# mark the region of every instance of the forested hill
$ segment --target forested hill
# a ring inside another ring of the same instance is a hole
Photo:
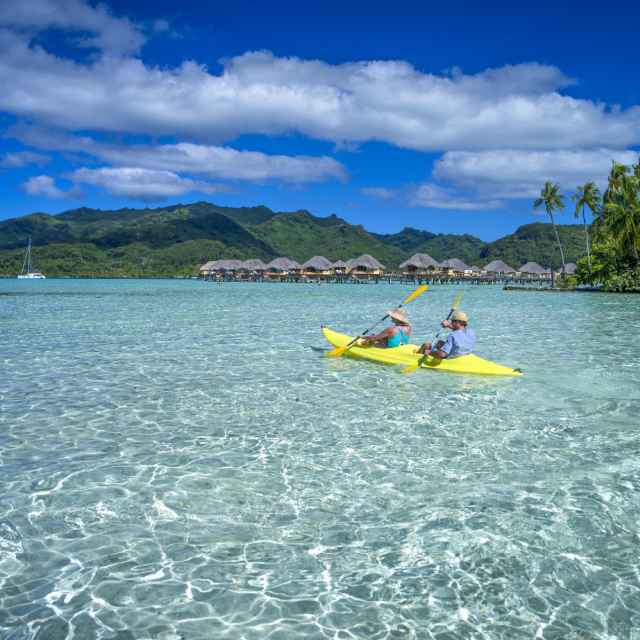
[[[314,255],[322,255],[333,261],[340,259],[347,260],[365,253],[373,255],[390,269],[397,270],[399,264],[415,253],[427,253],[438,261],[456,257],[467,263],[481,266],[498,257],[515,268],[531,259],[546,267],[561,264],[551,223],[536,223],[520,227],[514,234],[488,244],[471,235],[439,234],[407,228],[396,234],[383,235],[370,233],[360,225],[352,225],[334,215],[324,218],[315,217],[305,210],[276,213],[264,206],[233,208],[199,202],[194,204],[168,207],[106,211],[81,207],[53,216],[39,212],[0,223],[0,275],[16,275],[20,270],[29,236],[33,242],[32,255],[34,267],[49,276],[145,276],[190,275],[208,260],[257,257],[267,261],[279,256],[285,256],[302,263]],[[566,260],[573,263],[585,254],[584,233],[581,225],[558,225]]]
[[[67,211],[53,216],[45,213],[36,213],[21,217],[0,222],[0,250],[6,249],[23,248],[28,242],[28,238],[32,237],[35,246],[43,246],[59,242],[67,238],[80,237],[84,238],[122,227],[138,227],[155,224],[162,224],[180,220],[187,220],[213,213],[221,214],[241,225],[259,225],[272,217],[276,214],[265,206],[233,208],[216,206],[205,201],[188,205],[176,205],[154,209],[136,209],[102,210],[83,207]]]

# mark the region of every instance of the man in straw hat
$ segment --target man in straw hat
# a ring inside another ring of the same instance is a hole
[[[408,344],[411,328],[408,320],[407,320],[405,311],[399,307],[391,311],[386,312],[395,326],[386,329],[376,335],[366,336],[362,333],[357,337],[365,339],[361,346],[368,346],[373,345],[374,347],[384,349],[397,347],[401,345]]]
[[[450,322],[446,320],[442,323],[442,327],[452,329],[452,333],[448,337],[446,341],[440,340],[435,346],[437,350],[431,350],[431,343],[424,343],[418,350],[414,350],[415,353],[423,354],[428,351],[428,355],[438,358],[442,358],[453,359],[465,355],[471,354],[475,340],[475,333],[473,329],[468,327],[468,320],[467,316],[464,312],[458,311],[453,314]]]

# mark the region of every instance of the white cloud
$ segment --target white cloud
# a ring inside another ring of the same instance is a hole
[[[499,200],[484,198],[474,198],[462,196],[451,190],[431,182],[426,182],[417,187],[412,185],[403,189],[367,188],[359,190],[359,194],[410,207],[417,207],[471,211],[502,209],[507,208],[507,204]]]
[[[398,192],[390,189],[382,188],[363,188],[359,190],[360,194],[374,198],[385,200],[391,200],[396,198]]]
[[[556,68],[532,63],[493,69],[471,76],[455,73],[445,77],[419,72],[406,62],[390,61],[359,62],[336,65],[293,58],[277,58],[268,52],[252,52],[225,61],[222,75],[211,75],[205,66],[189,61],[174,69],[147,66],[139,59],[105,55],[86,65],[53,56],[15,32],[6,32],[0,40],[0,109],[41,124],[69,131],[88,130],[174,137],[209,142],[229,140],[246,133],[273,135],[296,131],[310,138],[328,140],[353,149],[353,144],[376,140],[419,151],[478,150],[503,147],[532,149],[583,148],[607,145],[619,149],[640,142],[640,107],[609,110],[605,105],[561,95],[557,90],[573,83]]]
[[[107,5],[101,3],[94,7],[84,0],[2,0],[0,7],[0,25],[25,32],[28,37],[50,28],[63,29],[69,32],[89,32],[93,37],[77,37],[74,42],[80,47],[93,47],[110,52],[133,53],[138,52],[146,39],[142,33],[139,25],[135,25],[127,17],[114,17]]]
[[[115,165],[137,166],[150,169],[186,172],[208,178],[228,180],[239,180],[256,183],[272,180],[279,180],[285,182],[319,182],[333,179],[346,180],[347,172],[343,164],[330,157],[315,158],[306,156],[270,156],[260,152],[238,151],[231,148],[187,143],[154,146],[146,145],[118,146],[94,144],[93,152],[100,160]]]
[[[268,155],[262,152],[240,151],[227,147],[186,143],[155,145],[134,144],[129,146],[104,143],[87,136],[63,135],[40,130],[35,127],[13,127],[8,136],[16,138],[26,145],[52,151],[83,152],[105,163],[113,165],[188,173],[209,179],[234,180],[252,183],[262,183],[276,180],[287,183],[323,182],[329,180],[347,181],[348,175],[346,167],[334,158],[326,157]],[[32,152],[18,152],[26,155]]]
[[[19,168],[27,166],[29,164],[35,164],[41,167],[49,163],[52,159],[50,156],[39,153],[27,151],[21,151],[17,152],[10,152],[6,153],[0,162],[0,166],[11,168]]]
[[[215,184],[183,178],[169,171],[155,171],[137,168],[104,168],[94,169],[82,168],[64,176],[72,181],[96,186],[105,189],[112,197],[127,198],[149,202],[163,201],[171,197],[194,191],[208,194],[221,193],[231,193],[235,191],[226,185]]]
[[[627,165],[638,162],[638,152],[600,148],[595,150],[560,150],[548,151],[492,150],[481,152],[448,152],[434,164],[432,175],[435,180],[452,184],[456,190],[475,192],[482,195],[500,198],[536,198],[547,180],[561,184],[563,191],[573,193],[576,186],[593,179],[601,189],[605,189],[612,159]]]
[[[82,190],[77,186],[66,192],[63,191],[56,187],[54,179],[46,175],[39,175],[41,176],[32,177],[26,182],[21,184],[20,188],[25,191],[28,195],[35,196],[43,196],[54,199],[78,199],[83,197]]]

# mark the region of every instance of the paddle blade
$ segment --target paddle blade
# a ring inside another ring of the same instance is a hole
[[[344,347],[337,348],[326,354],[325,353],[325,357],[339,356],[342,355],[347,348],[346,346]]]
[[[460,295],[457,299],[454,305],[453,306],[453,310],[455,310],[456,306],[457,306],[459,301],[466,290],[466,288]]]
[[[400,373],[410,373],[420,368],[420,365],[414,365],[416,366],[411,366],[407,368],[400,371]]]
[[[428,287],[428,285],[424,285],[414,292],[402,305],[406,304],[413,299],[425,291]]]

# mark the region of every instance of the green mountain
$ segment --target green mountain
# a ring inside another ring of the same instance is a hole
[[[276,253],[302,263],[315,255],[321,255],[334,262],[340,259],[347,260],[368,252],[390,269],[394,269],[409,256],[406,252],[380,242],[360,225],[356,226],[349,224],[334,214],[327,218],[315,217],[305,210],[295,212],[278,214],[261,225],[251,228],[253,233],[274,248]]]
[[[486,243],[479,239],[468,234],[461,235],[445,234],[435,234],[425,231],[420,231],[406,226],[400,233],[390,235],[371,234],[377,239],[386,244],[394,246],[411,255],[418,253],[426,253],[439,262],[454,257],[459,259],[471,266],[480,254]]]
[[[535,223],[521,227],[513,234],[492,243],[485,243],[470,235],[438,234],[407,228],[396,234],[371,234],[360,225],[351,225],[334,215],[320,219],[305,211],[275,213],[266,207],[219,207],[203,201],[193,204],[151,209],[125,209],[106,211],[82,207],[53,216],[41,212],[0,223],[0,275],[19,273],[29,237],[33,238],[32,253],[33,266],[47,275],[160,277],[171,275],[192,275],[208,260],[257,257],[267,262],[277,256],[285,256],[302,263],[314,255],[322,255],[333,261],[340,259],[347,260],[365,253],[373,255],[390,269],[397,270],[399,264],[415,253],[427,253],[439,261],[455,256],[467,263],[482,266],[497,257],[516,268],[529,259],[545,266],[559,266],[558,250],[551,223]],[[581,225],[559,225],[567,262],[576,261],[585,254],[583,231]]]
[[[261,224],[276,214],[264,206],[235,208],[215,206],[204,201],[189,205],[176,205],[154,209],[125,209],[105,211],[83,207],[67,211],[54,216],[43,213],[35,213],[23,217],[0,222],[0,250],[7,249],[21,248],[27,245],[29,237],[33,238],[34,245],[43,246],[74,237],[88,237],[114,229],[125,227],[137,227],[190,219],[213,213],[221,214],[241,225],[254,224]]]
[[[559,268],[562,264],[555,234],[551,223],[537,222],[519,227],[515,233],[485,245],[480,254],[481,267],[495,259],[500,259],[513,268],[517,268],[528,261],[533,261],[546,268]],[[586,255],[584,228],[581,224],[574,225],[556,225],[564,253],[565,263],[576,262]]]

